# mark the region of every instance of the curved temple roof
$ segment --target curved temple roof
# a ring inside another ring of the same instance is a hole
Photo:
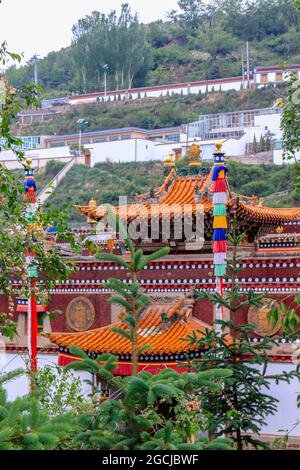
[[[210,191],[211,181],[211,171],[207,177],[199,176],[189,176],[185,177],[177,176],[175,170],[172,170],[166,178],[161,187],[155,191],[155,198],[151,199],[150,194],[147,193],[136,198],[136,203],[130,204],[126,206],[115,207],[115,212],[120,218],[129,221],[136,219],[138,217],[160,217],[166,215],[182,216],[184,206],[184,214],[191,213],[196,213],[203,210],[208,216],[212,216],[212,195]],[[300,208],[272,208],[256,205],[257,200],[247,197],[238,195],[230,192],[229,207],[234,207],[239,218],[243,218],[250,222],[259,222],[274,225],[295,220],[300,218]],[[107,210],[105,204],[98,207],[84,206],[77,207],[81,213],[87,216],[91,219],[98,220],[105,218],[107,214]],[[200,195],[196,198],[196,194]]]
[[[186,305],[185,298],[183,295],[176,303],[170,306],[151,306],[147,309],[139,326],[138,339],[138,348],[149,344],[149,348],[144,352],[144,355],[179,354],[197,350],[197,347],[184,340],[194,331],[199,338],[202,332],[212,327],[192,317],[192,309],[190,305]],[[75,345],[85,351],[99,354],[104,353],[109,353],[117,355],[131,354],[131,343],[128,339],[111,330],[113,326],[128,331],[127,325],[122,320],[118,322],[98,329],[76,333],[54,333],[50,335],[51,342],[55,343],[62,348],[68,349],[71,345]]]

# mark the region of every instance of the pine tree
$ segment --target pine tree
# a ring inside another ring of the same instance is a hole
[[[226,321],[216,321],[221,327],[221,333],[214,330],[207,331],[205,336],[199,339],[194,334],[189,338],[191,343],[206,351],[200,361],[194,361],[191,367],[198,371],[205,371],[214,368],[222,368],[232,371],[232,376],[225,380],[223,389],[214,393],[210,391],[202,392],[202,405],[212,417],[210,428],[210,434],[215,437],[225,434],[233,439],[238,450],[244,450],[249,444],[257,449],[268,447],[266,443],[254,438],[252,434],[259,434],[260,430],[266,423],[266,418],[276,412],[278,400],[273,397],[269,392],[271,384],[275,384],[281,381],[290,381],[293,377],[300,378],[298,368],[291,372],[268,376],[267,374],[269,361],[268,352],[276,343],[277,338],[264,337],[259,343],[249,342],[255,328],[252,324],[240,325],[238,321],[238,313],[246,306],[254,306],[259,308],[263,305],[262,301],[266,294],[258,295],[251,289],[246,293],[241,291],[241,286],[237,280],[237,276],[241,269],[241,259],[237,255],[238,246],[243,242],[244,235],[237,232],[236,218],[233,223],[233,235],[228,234],[228,240],[233,246],[233,252],[232,259],[227,261],[227,270],[228,276],[231,280],[231,287],[222,297],[217,293],[196,293],[199,300],[207,299],[214,305],[220,305],[230,312],[230,319]]]
[[[109,217],[112,224],[122,235],[129,249],[131,258],[129,263],[121,257],[116,255],[100,253],[97,257],[102,260],[113,262],[124,268],[129,272],[132,283],[126,286],[122,281],[114,278],[110,278],[107,283],[107,287],[116,293],[110,298],[109,302],[115,304],[124,308],[126,312],[125,321],[128,329],[127,331],[115,328],[112,329],[132,342],[132,375],[137,375],[138,369],[138,356],[142,353],[146,346],[142,349],[138,347],[138,336],[137,334],[144,310],[150,302],[149,296],[143,294],[138,278],[138,273],[149,263],[167,255],[170,250],[168,246],[148,256],[143,256],[143,251],[140,249],[136,250],[133,243],[121,221],[117,218],[113,210],[109,208]]]
[[[3,387],[7,382],[13,380],[25,372],[21,370],[16,371],[0,376],[0,450],[53,450],[59,448],[63,448],[65,442],[70,441],[71,434],[76,428],[76,418],[66,414],[59,417],[50,418],[46,411],[42,411],[38,401],[34,395],[17,398],[14,402],[9,402],[7,398],[7,394]]]
[[[261,135],[259,145],[259,150],[260,152],[264,152],[265,150],[265,140],[263,136],[264,135]]]
[[[256,154],[258,150],[258,145],[255,133],[254,135],[253,144],[253,153]]]
[[[179,373],[173,370],[165,369],[156,375],[143,371],[136,376],[125,378],[114,376],[113,372],[116,368],[116,363],[117,358],[111,355],[101,355],[93,360],[84,352],[74,346],[70,348],[72,354],[79,357],[82,361],[70,363],[66,369],[84,370],[108,381],[114,392],[109,399],[103,402],[98,400],[98,404],[91,415],[86,414],[81,417],[80,424],[80,431],[74,441],[80,442],[83,449],[112,450],[202,450],[208,449],[232,450],[231,440],[216,438],[210,442],[206,439],[198,439],[198,433],[206,430],[207,418],[200,408],[195,395],[205,389],[217,391],[225,378],[231,375],[231,371],[222,369],[193,373]]]

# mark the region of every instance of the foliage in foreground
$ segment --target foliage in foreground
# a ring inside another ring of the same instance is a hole
[[[82,429],[75,440],[81,443],[81,448],[86,449],[137,450],[192,449],[217,449],[224,450],[231,449],[230,440],[226,439],[216,439],[209,442],[207,439],[198,439],[197,434],[206,430],[207,418],[200,406],[197,397],[204,390],[217,390],[225,377],[232,375],[229,370],[218,369],[194,374],[185,373],[181,374],[173,370],[167,369],[156,375],[143,371],[136,376],[123,378],[114,376],[112,372],[116,369],[115,357],[110,355],[102,355],[93,360],[76,347],[72,347],[71,353],[81,358],[80,362],[72,362],[67,367],[74,370],[84,370],[93,374],[100,380],[107,381],[114,392],[111,398],[99,405],[92,416],[84,415],[79,419]],[[100,365],[104,360],[107,362],[104,366]]]
[[[278,400],[272,396],[272,388],[282,381],[290,383],[294,379],[300,381],[299,366],[289,372],[284,371],[277,374],[268,375],[268,369],[271,359],[268,354],[276,344],[277,337],[265,337],[260,341],[256,343],[251,342],[255,328],[252,324],[240,324],[240,314],[243,308],[252,306],[258,308],[263,307],[263,299],[267,293],[258,295],[251,289],[246,293],[241,290],[241,285],[238,281],[238,275],[242,269],[242,260],[237,254],[237,248],[244,238],[244,234],[238,234],[235,218],[233,225],[233,234],[228,234],[228,238],[233,247],[232,259],[227,261],[227,274],[231,281],[230,289],[221,296],[217,293],[212,294],[205,292],[196,293],[199,300],[207,299],[215,306],[220,306],[229,313],[229,318],[225,321],[216,321],[216,330],[206,331],[205,335],[199,339],[195,333],[188,338],[191,344],[197,344],[199,349],[205,349],[201,361],[192,361],[191,369],[198,371],[207,371],[213,368],[221,368],[231,371],[231,375],[224,379],[224,387],[216,391],[204,391],[201,396],[203,407],[211,417],[209,428],[211,435],[216,436],[226,435],[231,436],[238,450],[244,450],[250,445],[257,449],[269,447],[259,437],[262,427],[266,425],[268,416],[275,414],[277,410]],[[284,315],[285,334],[286,338],[295,337],[295,331],[300,322],[300,318],[293,310]],[[278,320],[278,313],[274,311],[276,318],[275,325]]]
[[[82,360],[69,365],[68,369],[87,370],[97,377],[109,381],[115,388],[114,396],[104,402],[96,389],[94,390],[88,407],[54,415],[49,412],[48,401],[46,410],[39,399],[39,394],[26,396],[9,403],[3,385],[7,381],[18,377],[23,371],[8,374],[0,380],[0,450],[50,450],[59,449],[82,450],[164,450],[203,450],[207,449],[232,450],[231,439],[217,438],[213,440],[199,439],[197,433],[205,431],[207,424],[205,413],[199,406],[196,395],[203,390],[217,390],[225,377],[230,376],[230,370],[215,370],[193,374],[180,374],[171,370],[166,370],[155,376],[143,371],[136,377],[121,378],[113,376],[112,371],[116,368],[114,356],[99,356],[93,361],[83,352],[73,347],[71,352]],[[60,399],[53,398],[52,404],[56,410]]]

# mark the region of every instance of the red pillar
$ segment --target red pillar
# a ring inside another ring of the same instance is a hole
[[[31,286],[33,294],[30,299],[31,303],[31,326],[30,324],[31,332],[31,374],[35,374],[37,370],[37,340],[38,324],[37,303],[35,294],[34,294],[36,283],[37,282],[33,281],[32,282]]]

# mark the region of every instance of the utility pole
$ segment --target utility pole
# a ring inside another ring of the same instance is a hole
[[[36,53],[34,57],[33,56],[34,64],[34,82],[37,87],[38,85],[38,78],[39,80],[38,73],[38,56]]]
[[[105,96],[105,100],[106,102],[107,94],[107,75],[109,67],[108,64],[106,64],[101,68],[103,68],[104,76],[104,80]]]
[[[242,45],[241,52],[242,68],[242,88],[245,89],[245,75],[244,58],[244,52],[243,47]]]
[[[250,86],[250,56],[249,45],[249,41],[247,41],[247,47],[246,45],[247,51],[247,88],[251,87]]]
[[[78,157],[81,157],[82,139],[82,132],[83,132],[85,127],[88,125],[88,121],[86,121],[83,119],[79,119],[77,122],[77,123],[79,126],[79,136],[78,153]]]

